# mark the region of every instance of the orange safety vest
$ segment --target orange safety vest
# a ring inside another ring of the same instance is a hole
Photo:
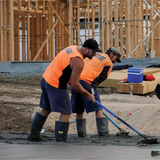
[[[96,56],[95,56],[90,60],[87,58],[85,58],[84,63],[84,68],[81,74],[80,79],[85,81],[90,84],[92,84],[97,77],[99,77],[100,81],[98,82],[100,83],[106,79],[109,75],[111,71],[113,66],[112,62],[110,58],[107,54],[103,53],[97,53]],[[104,73],[106,75],[102,77],[101,77]],[[106,70],[104,69],[105,67],[106,69]]]
[[[70,67],[70,59],[74,57],[80,57],[83,61],[83,57],[77,50],[77,46],[69,46],[61,51],[54,59],[47,68],[42,76],[46,81],[47,83],[56,88],[65,89],[67,88],[67,84],[71,76],[72,69]]]

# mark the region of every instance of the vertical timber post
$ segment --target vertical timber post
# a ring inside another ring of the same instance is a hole
[[[16,60],[14,58],[14,17],[13,13],[14,15],[13,10],[13,2],[14,1],[10,0],[10,17],[11,23],[10,21],[11,25],[11,58],[12,56],[11,61],[12,61]]]

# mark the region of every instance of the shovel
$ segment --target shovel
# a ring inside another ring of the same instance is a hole
[[[127,132],[123,129],[118,126],[105,112],[102,113],[117,127],[120,131],[121,132],[116,133],[116,136],[123,135],[128,136],[129,132]]]
[[[126,125],[138,134],[143,138],[145,139],[140,141],[142,142],[141,143],[153,144],[157,143],[158,139],[150,139],[146,136],[141,133],[131,126],[116,115],[108,109],[105,107],[100,103],[96,100],[95,99],[95,103],[100,106],[112,115]]]

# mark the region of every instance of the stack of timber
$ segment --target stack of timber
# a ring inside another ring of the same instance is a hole
[[[121,93],[125,93],[140,94],[145,94],[151,92],[153,92],[155,90],[156,86],[160,81],[160,72],[156,72],[158,73],[154,73],[153,75],[155,78],[155,80],[153,81],[144,81],[141,83],[127,83],[119,82],[117,85],[117,92]]]
[[[117,88],[117,92],[120,93],[126,93],[141,94],[145,94],[154,91],[157,84],[160,80],[160,68],[143,68],[144,70],[144,75],[154,74],[152,75],[156,78],[155,79],[154,81],[144,81],[141,83],[123,83],[124,79],[127,79],[127,69],[124,70],[111,72],[108,78],[98,86],[101,87],[110,87]]]

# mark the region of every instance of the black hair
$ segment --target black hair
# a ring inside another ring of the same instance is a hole
[[[109,55],[112,51],[115,56],[117,54],[113,52],[113,51],[109,49],[105,52],[109,57]]]

